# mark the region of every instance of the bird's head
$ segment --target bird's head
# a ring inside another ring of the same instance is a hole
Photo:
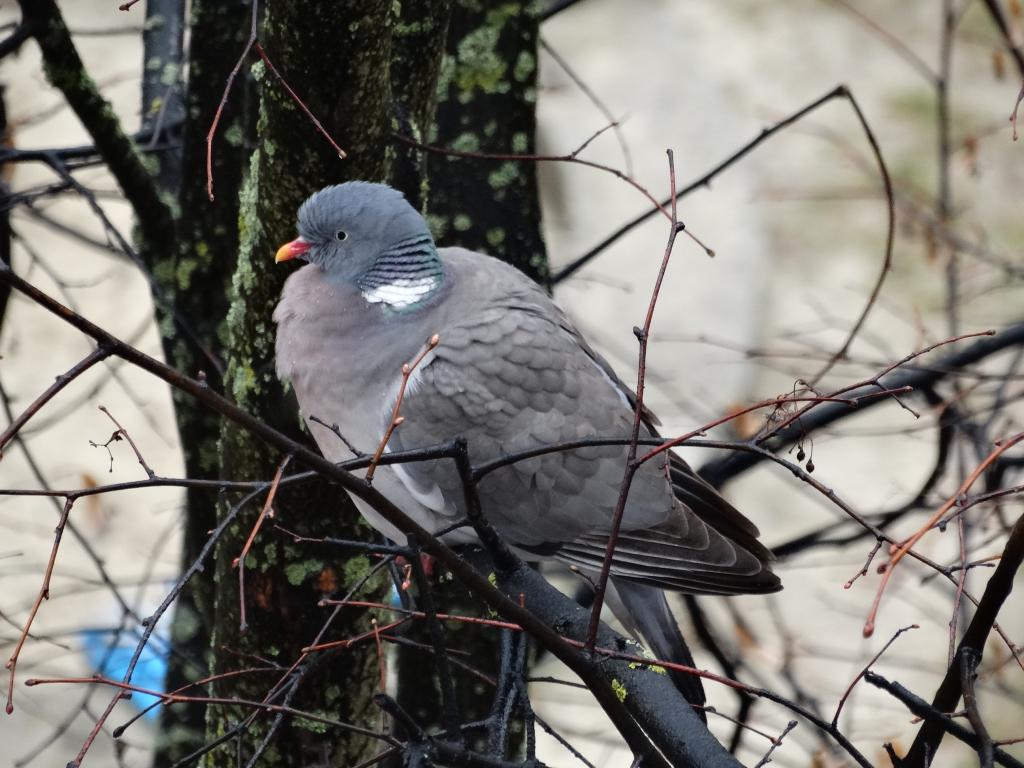
[[[384,184],[354,181],[327,187],[313,194],[301,206],[298,213],[298,238],[284,245],[276,252],[275,261],[280,262],[298,258],[317,265],[327,273],[355,282],[372,269],[381,254],[401,247],[405,243],[431,238],[426,222],[400,192]]]

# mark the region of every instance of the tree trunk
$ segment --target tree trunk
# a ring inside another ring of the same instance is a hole
[[[458,0],[453,10],[439,85],[436,123],[428,137],[429,143],[445,147],[492,153],[530,152],[534,151],[538,22],[527,4],[502,4],[499,9],[485,10],[471,0]],[[549,270],[541,232],[535,165],[529,162],[500,164],[488,160],[454,158],[425,153],[429,172],[428,218],[441,245],[459,245],[493,255],[515,265],[535,279],[545,279]],[[399,701],[422,727],[441,726],[441,710],[435,672],[423,650],[402,645],[399,650]],[[493,679],[499,675],[500,634],[492,629],[459,623],[446,626],[449,645],[468,653],[473,665]],[[490,716],[495,690],[467,672],[457,674],[458,699],[464,721],[480,721]],[[480,611],[479,601],[455,580],[436,579],[437,600],[447,612],[475,615]],[[427,628],[418,625],[411,630],[416,640],[429,646]],[[476,747],[486,747],[487,732],[478,729]]]
[[[413,136],[422,141],[430,132],[434,119],[437,97],[437,88],[451,12],[451,0],[419,0],[401,4],[400,16],[394,32],[391,71],[391,85],[395,103],[395,124],[402,135]],[[428,194],[429,183],[424,152],[400,143],[397,147],[391,183],[403,192],[413,206],[423,211]]]
[[[206,137],[228,76],[248,38],[251,0],[193,0],[191,6],[188,89],[183,99],[180,158],[163,158],[158,179],[177,174],[180,216],[178,246],[169,267],[156,273],[163,287],[173,298],[174,311],[187,320],[193,339],[187,339],[169,322],[162,325],[165,353],[171,365],[193,377],[202,372],[211,387],[223,392],[223,360],[230,285],[238,249],[238,192],[254,139],[256,110],[252,82],[243,69],[224,108],[214,146],[212,169],[219,194],[209,202],[206,185]],[[169,661],[166,685],[169,691],[208,676],[213,616],[213,584],[209,578],[197,578],[188,583],[176,603],[171,630],[174,652]],[[187,477],[218,478],[220,420],[187,396],[172,390]],[[184,704],[162,708],[155,765],[172,765],[205,743],[205,706]],[[185,568],[195,560],[216,522],[217,493],[205,489],[187,490],[182,559]],[[155,122],[163,105],[151,100],[168,98],[160,77],[148,78],[150,57],[147,49],[146,62],[148,87],[143,94],[144,115]],[[173,103],[164,109],[164,124],[175,115]],[[167,3],[159,3],[161,17],[168,13]]]
[[[395,6],[390,0],[349,2],[343,12],[331,5],[269,3],[260,38],[270,59],[349,157],[342,161],[263,63],[253,66],[261,97],[257,148],[242,190],[239,217],[241,236],[228,328],[226,391],[241,407],[294,436],[302,434],[293,399],[281,388],[273,368],[274,326],[270,316],[289,270],[273,263],[276,246],[294,236],[296,209],[309,194],[327,184],[353,179],[390,181],[393,165],[391,64]],[[247,630],[240,631],[239,578],[234,564],[255,521],[258,509],[250,506],[218,546],[215,571],[215,621],[212,648],[215,673],[254,667],[254,657],[289,665],[324,627],[329,613],[317,604],[322,597],[342,594],[369,571],[370,560],[293,543],[266,524],[245,563]],[[378,728],[380,716],[370,700],[378,685],[378,653],[369,642],[334,653],[315,654],[298,672],[297,694],[284,696],[290,706],[349,723]],[[281,721],[264,714],[249,726],[241,743],[243,763],[255,756],[263,739],[273,733],[272,754],[287,765],[353,765],[381,750],[378,741],[339,730],[325,740],[322,725],[291,717]],[[274,503],[276,519],[287,528],[312,537],[370,538],[372,532],[340,491],[321,482],[280,490]],[[220,444],[222,477],[269,479],[283,458],[230,425],[223,430]],[[214,685],[212,695],[261,700],[281,672],[225,678]],[[228,732],[252,711],[218,706],[207,711],[207,739],[211,741]],[[369,614],[347,609],[332,624],[322,640],[347,638],[370,629]],[[411,84],[419,82],[434,91],[428,57],[423,57],[425,73],[410,65],[405,104],[426,103]],[[389,583],[383,572],[362,588],[368,599],[383,599]],[[236,765],[235,749],[215,751],[209,765]],[[439,48],[442,40],[425,38],[420,45]],[[433,24],[431,35],[443,34],[443,25]]]
[[[440,82],[435,131],[428,142],[456,150],[487,153],[531,153],[535,152],[538,20],[532,2],[513,2],[490,5],[468,0],[457,0],[453,13]],[[431,155],[427,163],[431,182],[430,221],[440,245],[457,245],[487,253],[509,262],[540,282],[546,282],[549,271],[540,225],[541,219],[535,162],[497,161]]]
[[[9,266],[11,262],[11,238],[10,215],[9,208],[5,205],[0,213],[0,262]],[[7,146],[11,142],[8,130],[6,107],[6,101],[3,87],[0,85],[0,145]],[[11,290],[9,286],[0,286],[0,329],[2,329]],[[0,198],[6,198],[9,194],[9,189],[5,175],[0,175]],[[0,173],[5,169],[0,165]]]

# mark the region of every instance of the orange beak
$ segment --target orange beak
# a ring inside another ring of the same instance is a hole
[[[283,245],[278,249],[275,255],[275,263],[291,260],[301,256],[311,249],[311,244],[300,237]]]

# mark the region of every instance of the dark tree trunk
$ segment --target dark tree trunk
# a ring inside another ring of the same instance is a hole
[[[451,11],[451,0],[418,0],[401,4],[401,14],[394,31],[391,70],[391,84],[395,105],[395,124],[402,135],[413,136],[422,141],[429,133],[433,123],[437,98],[437,84],[444,53],[443,42],[446,38]],[[406,145],[398,144],[392,176],[392,184],[404,193],[409,201],[420,210],[424,210],[430,183],[426,171],[426,158],[422,152]]]
[[[481,4],[472,0],[458,0],[453,11],[440,82],[435,133],[427,137],[430,143],[457,150],[487,153],[533,153],[535,148],[538,20],[532,2]],[[431,186],[430,220],[441,245],[457,245],[491,254],[516,266],[541,283],[546,281],[549,271],[542,235],[535,163],[448,157],[432,154],[427,161]]]
[[[154,146],[173,145],[180,139],[185,113],[182,74],[184,63],[184,50],[185,0],[147,0],[143,36],[142,99],[141,109],[143,134],[150,134],[149,143]],[[156,166],[154,177],[161,191],[167,194],[177,194],[181,181],[182,155],[180,151],[155,152],[151,157]]]
[[[172,365],[193,377],[203,372],[210,386],[222,392],[225,325],[228,310],[230,286],[238,249],[238,192],[251,150],[255,127],[255,97],[246,67],[236,81],[220,122],[212,165],[219,194],[209,202],[206,187],[206,138],[227,78],[248,36],[252,0],[194,0],[191,5],[189,63],[190,79],[180,112],[174,103],[174,93],[155,72],[170,73],[166,66],[149,70],[150,55],[147,49],[143,105],[146,122],[156,123],[162,118],[165,138],[180,136],[183,150],[177,158],[161,155],[158,178],[170,186],[175,174],[180,211],[178,244],[169,266],[156,274],[178,314],[188,321],[192,341],[167,324],[163,326],[165,354]],[[214,614],[212,578],[201,574],[188,584],[177,601],[171,630],[175,653],[170,659],[166,684],[170,691],[209,674],[209,649]],[[220,419],[173,389],[175,410],[188,478],[218,478]],[[204,744],[206,712],[202,704],[161,708],[160,734],[154,765],[172,765]],[[187,492],[182,559],[185,568],[195,560],[216,522],[216,493],[192,488]],[[177,0],[148,5],[147,16],[153,8],[166,25]],[[183,123],[176,131],[174,115]]]
[[[274,264],[273,254],[280,243],[293,237],[298,204],[319,187],[349,179],[391,181],[395,153],[391,137],[394,109],[391,82],[395,4],[388,0],[361,0],[340,9],[325,4],[269,3],[260,37],[269,57],[349,157],[342,161],[263,64],[254,66],[261,102],[257,144],[241,194],[239,217],[241,235],[228,328],[226,391],[241,407],[294,436],[302,435],[293,399],[281,387],[273,368],[274,329],[271,314],[289,269]],[[293,544],[266,526],[246,562],[247,631],[240,632],[238,571],[233,567],[255,520],[259,507],[248,509],[218,547],[215,570],[214,671],[221,673],[253,666],[252,655],[287,665],[318,635],[329,615],[317,602],[327,595],[342,594],[368,571],[370,560]],[[370,700],[378,685],[378,654],[372,643],[315,656],[299,673],[304,676],[290,705],[338,720],[377,728],[380,715]],[[277,726],[274,717],[261,716],[250,726],[242,743],[243,762],[274,728],[273,753],[287,765],[354,765],[380,750],[378,741],[337,730],[326,740],[319,728],[290,717]],[[280,491],[274,503],[277,520],[302,534],[367,539],[373,534],[340,491],[323,483]],[[229,425],[222,431],[220,472],[227,478],[270,478],[283,458]],[[420,122],[425,119],[435,85],[429,57],[421,57],[422,70],[407,63],[402,100]],[[269,688],[267,674],[226,679],[213,686],[215,695],[261,700]],[[346,638],[367,630],[370,618],[364,611],[343,611],[322,639]],[[207,715],[207,740],[221,736],[251,712],[217,707]],[[384,572],[362,590],[370,599],[383,597],[389,584]],[[234,749],[218,751],[209,765],[235,765]],[[442,39],[423,34],[418,43],[423,50],[440,49]],[[442,35],[444,24],[432,24],[430,35]],[[411,84],[431,89],[425,98]]]
[[[425,139],[430,143],[446,147],[491,153],[532,152],[535,141],[536,61],[538,22],[527,4],[502,4],[499,9],[484,10],[476,3],[465,0],[454,3],[439,86],[436,123]],[[534,163],[500,163],[478,159],[461,159],[425,154],[429,171],[428,217],[441,245],[459,245],[503,258],[541,281],[549,274],[542,236]],[[399,649],[399,702],[422,726],[441,726],[438,687],[432,664],[423,650],[404,646]],[[470,624],[453,624],[446,627],[450,646],[468,652],[471,664],[495,680],[499,675],[500,633]],[[458,698],[465,722],[488,718],[496,692],[471,674],[459,672]],[[480,603],[457,581],[438,579],[436,585],[438,602],[449,612],[477,615]],[[419,642],[430,645],[425,627],[414,627],[412,633]],[[479,729],[477,746],[486,746],[487,733]]]
[[[3,206],[0,212],[0,262],[10,265],[11,261],[11,239],[10,214],[8,206]],[[0,86],[0,145],[5,146],[11,143],[8,131],[5,94],[2,86]],[[11,290],[9,286],[0,286],[0,329],[2,329]],[[9,194],[9,188],[5,178],[0,175],[0,199],[6,198]],[[0,174],[5,170],[0,165]]]

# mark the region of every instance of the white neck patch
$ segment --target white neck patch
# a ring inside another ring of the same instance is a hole
[[[438,285],[440,281],[437,275],[425,275],[420,277],[408,278],[403,278],[364,289],[361,294],[368,303],[383,303],[393,308],[404,308],[416,303],[433,291]]]

